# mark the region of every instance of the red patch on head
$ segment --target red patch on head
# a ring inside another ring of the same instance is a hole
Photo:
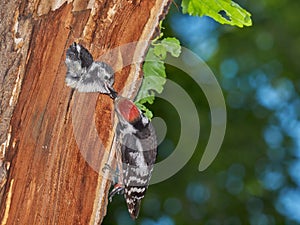
[[[118,102],[118,108],[120,113],[121,113],[125,120],[129,122],[129,123],[133,123],[134,122],[140,118],[140,113],[138,109],[134,103],[128,99],[124,98],[120,98]]]

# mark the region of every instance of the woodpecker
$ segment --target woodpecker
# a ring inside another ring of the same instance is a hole
[[[103,62],[94,61],[92,55],[81,45],[74,42],[68,49],[66,55],[67,74],[65,80],[67,85],[81,92],[98,92],[104,94],[108,94],[114,101],[115,111],[118,118],[118,124],[116,130],[116,137],[119,148],[116,151],[119,172],[118,181],[109,195],[110,201],[115,194],[123,193],[125,198],[130,216],[134,219],[138,217],[141,201],[144,197],[149,184],[157,153],[157,145],[155,131],[150,121],[137,107],[132,101],[127,98],[121,96],[113,89],[114,77],[114,71],[109,65]]]
[[[110,195],[110,199],[117,193],[124,193],[125,198],[130,216],[134,219],[138,217],[141,201],[144,197],[149,184],[154,164],[156,160],[157,150],[157,145],[155,131],[149,120],[137,107],[132,101],[126,98],[120,96],[115,99],[115,108],[119,121],[117,128],[117,140],[120,140],[120,146],[119,153],[121,160],[118,160],[119,164],[118,166],[120,171],[119,178],[119,183],[115,186]]]
[[[74,42],[67,50],[66,54],[66,58],[65,62],[67,67],[67,72],[65,80],[66,84],[71,87],[81,92],[99,92],[105,94],[109,94],[111,98],[116,98],[117,94],[112,87],[114,82],[114,72],[112,68],[106,63],[102,62],[94,61],[92,56],[87,49],[86,49],[81,45]]]

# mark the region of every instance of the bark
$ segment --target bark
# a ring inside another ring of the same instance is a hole
[[[0,86],[1,101],[0,106],[0,140],[1,146],[0,165],[3,170],[9,168],[8,174],[2,173],[3,195],[0,207],[0,224],[100,224],[106,214],[107,196],[111,183],[107,172],[101,172],[105,163],[114,164],[114,133],[115,121],[112,100],[107,96],[96,94],[80,94],[65,86],[64,81],[66,70],[64,62],[66,48],[76,40],[90,50],[95,59],[101,59],[111,64],[116,71],[114,88],[128,98],[134,98],[140,85],[141,75],[141,63],[151,38],[157,34],[159,22],[167,11],[170,0],[151,0],[129,1],[125,0],[73,1],[64,2],[56,0],[10,1],[1,3],[0,19],[1,23],[0,30],[1,55],[0,66],[1,75]],[[139,42],[120,48],[115,47],[142,40],[147,42]],[[138,62],[130,65],[131,61]]]

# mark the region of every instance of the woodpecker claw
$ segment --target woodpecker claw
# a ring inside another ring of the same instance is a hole
[[[117,194],[124,194],[124,187],[120,184],[117,183],[117,185],[116,183],[112,191],[110,192],[109,197],[109,201],[112,202],[112,198]]]

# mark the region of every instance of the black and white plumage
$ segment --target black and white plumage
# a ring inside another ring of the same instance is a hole
[[[150,181],[151,175],[156,158],[157,152],[157,145],[155,132],[153,127],[147,117],[142,114],[142,113],[132,101],[126,98],[120,97],[115,98],[115,108],[119,121],[117,128],[117,137],[121,144],[120,151],[121,163],[118,165],[120,172],[121,185],[124,189],[124,195],[128,208],[128,210],[132,218],[135,219],[138,217],[141,201],[144,197]],[[120,184],[118,184],[112,192],[112,195],[120,191]]]
[[[65,62],[67,66],[67,72],[65,80],[66,84],[71,87],[81,92],[99,92],[105,94],[109,94],[114,99],[117,95],[113,88],[114,78],[114,71],[107,63],[94,61],[92,55],[81,45],[74,42],[68,49],[66,53],[66,58]]]
[[[119,96],[113,88],[114,78],[114,73],[111,67],[107,64],[103,62],[98,62],[94,61],[92,55],[81,45],[74,42],[68,49],[66,55],[67,74],[65,80],[67,85],[81,92],[98,92],[103,94],[107,94],[114,100],[115,108],[119,121],[117,127],[117,140],[119,148],[116,153],[117,157],[119,173],[118,182],[114,187],[110,194],[110,200],[115,194],[124,193],[125,198],[130,215],[134,220],[138,217],[141,201],[148,187],[151,175],[156,158],[157,152],[157,145],[155,132],[153,127],[149,120],[137,107],[132,101],[127,98]]]

